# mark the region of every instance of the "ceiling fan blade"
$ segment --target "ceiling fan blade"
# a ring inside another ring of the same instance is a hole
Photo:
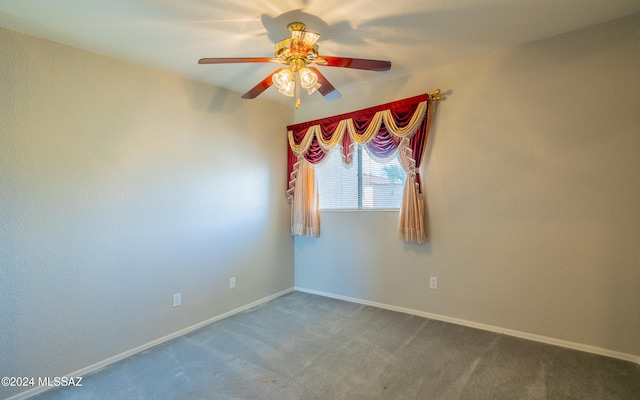
[[[313,67],[307,67],[312,70],[317,74],[318,78],[318,82],[321,86],[317,90],[329,101],[337,99],[341,97],[341,94],[335,88],[317,68]]]
[[[249,63],[272,62],[281,62],[276,58],[265,57],[261,58],[203,58],[198,61],[198,64],[217,64],[238,63]]]
[[[319,65],[336,67],[360,69],[365,70],[385,72],[390,70],[392,65],[391,61],[350,58],[327,56],[318,56],[314,61]]]
[[[273,84],[272,79],[273,75],[281,71],[283,68],[279,68],[260,82],[246,93],[240,97],[246,99],[253,99],[255,98],[267,89]]]

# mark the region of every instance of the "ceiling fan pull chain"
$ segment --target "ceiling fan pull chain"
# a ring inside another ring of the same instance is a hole
[[[296,99],[296,103],[295,108],[298,109],[300,105],[300,76],[299,72],[296,72],[294,73],[296,82],[295,83]]]

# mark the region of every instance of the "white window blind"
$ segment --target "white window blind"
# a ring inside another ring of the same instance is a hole
[[[371,157],[367,151],[360,146],[356,146],[354,153],[352,165],[348,167],[342,163],[340,151],[332,151],[323,163],[315,166],[317,177],[320,202],[320,209],[392,209],[400,207],[406,174],[401,165],[397,154],[380,163]]]

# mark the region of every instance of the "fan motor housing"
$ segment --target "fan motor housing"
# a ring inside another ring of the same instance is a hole
[[[304,59],[309,60],[309,62],[318,56],[318,45],[314,44],[307,54],[306,56],[301,54],[292,53],[291,48],[292,38],[287,38],[282,40],[275,45],[275,57],[279,59],[283,62],[288,64],[292,59]]]

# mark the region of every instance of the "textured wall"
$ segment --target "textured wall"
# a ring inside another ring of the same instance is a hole
[[[352,93],[322,109],[304,106],[296,116],[297,122],[345,112],[430,91],[439,87],[448,95],[439,105],[423,170],[431,240],[423,246],[400,243],[395,238],[397,215],[386,213],[343,212],[322,214],[322,238],[295,238],[296,286],[558,339],[640,357],[640,245],[640,76],[640,14],[616,21],[485,56]],[[430,275],[439,276],[439,290],[429,290]]]
[[[5,30],[0,30],[0,261],[0,376],[62,376],[293,286],[293,243],[289,231],[289,210],[284,194],[286,162],[284,127],[291,119],[291,108],[259,101],[243,102],[238,95],[164,73],[99,56]],[[172,293],[182,292],[182,308],[171,308]],[[228,290],[228,278],[237,275],[237,289]],[[0,399],[16,392],[0,387]]]

